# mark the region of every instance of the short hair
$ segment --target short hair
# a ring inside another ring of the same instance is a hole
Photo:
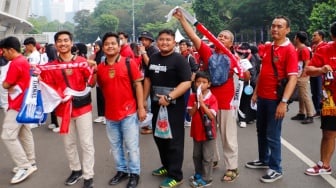
[[[73,41],[73,34],[71,32],[64,30],[62,31],[58,31],[54,36],[54,41],[56,42],[58,39],[60,35],[64,34],[68,35],[71,41]]]
[[[23,43],[25,45],[33,44],[31,45],[36,46],[36,42],[35,38],[31,37],[29,37],[25,39]]]
[[[128,39],[128,34],[124,32],[121,32],[121,31],[117,33],[119,35],[117,36],[121,35],[125,36],[124,37]]]
[[[332,37],[336,37],[336,22],[333,22],[330,26],[330,32],[332,36]]]
[[[192,46],[191,42],[187,39],[183,39],[179,42],[179,46],[180,45],[184,43],[189,47],[190,47]]]
[[[102,39],[102,43],[104,46],[104,42],[108,39],[106,38],[112,37],[116,38],[116,39],[118,43],[118,45],[120,45],[119,38],[119,34],[111,32],[106,32],[108,33],[105,33]]]
[[[308,37],[307,33],[303,31],[298,31],[295,36],[298,40],[299,38],[299,40],[301,43],[305,43],[307,41]]]
[[[11,36],[5,38],[0,41],[0,48],[8,49],[12,48],[16,51],[20,53],[21,51],[21,44],[18,38]]]
[[[317,34],[321,36],[322,40],[324,40],[325,36],[325,32],[322,30],[318,30],[315,32],[319,33]]]
[[[208,72],[204,71],[197,71],[195,77],[195,81],[199,78],[204,78],[208,80],[210,82],[211,82],[210,78],[210,74]]]
[[[83,43],[76,43],[75,45],[77,48],[77,55],[87,58],[87,46]]]
[[[174,39],[175,37],[175,32],[173,30],[169,29],[165,29],[161,30],[158,34],[158,37],[162,35],[163,34],[167,34],[173,36]]]
[[[284,19],[286,22],[287,28],[290,27],[291,23],[290,19],[288,17],[281,15],[276,16],[274,19]]]
[[[234,42],[235,38],[234,39],[234,34],[229,30],[223,30],[219,33],[224,33],[222,32],[227,33],[228,33],[231,38],[231,41]]]
[[[58,55],[57,57],[57,50],[54,45],[55,44],[47,44],[45,47],[45,51],[48,58],[48,60],[49,62],[57,59]]]

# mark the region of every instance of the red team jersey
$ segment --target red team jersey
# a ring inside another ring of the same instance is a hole
[[[6,77],[4,81],[13,86],[17,85],[18,86],[19,86],[22,91],[16,98],[12,99],[8,93],[8,109],[12,109],[18,111],[20,110],[22,102],[23,102],[25,91],[28,89],[30,80],[30,74],[29,69],[30,71],[30,66],[26,58],[22,55],[20,55],[12,60],[9,66],[8,72]]]
[[[269,44],[265,45],[265,52],[262,58],[261,70],[259,75],[257,95],[262,98],[276,100],[277,96],[276,91],[278,79],[282,79],[288,76],[293,75],[298,75],[298,60],[297,53],[293,45],[292,45],[288,39],[285,43],[279,46],[274,46],[273,55],[273,59],[277,69],[278,73],[278,78],[275,77],[274,70],[272,66],[272,59],[271,50],[274,44]]]
[[[79,67],[81,68],[64,69],[71,89],[78,91],[83,91],[87,86],[87,82],[91,76],[91,73],[89,67]],[[42,80],[57,91],[60,96],[64,97],[63,92],[67,86],[61,69],[55,70],[48,70],[42,71],[41,76]],[[81,115],[91,111],[92,107],[91,102],[90,104],[79,108],[72,108],[71,117],[77,117]],[[57,107],[55,111],[56,115],[62,117],[66,107],[65,103],[61,103]],[[86,59],[80,56],[75,57],[77,58],[68,63],[75,63],[86,62]],[[62,64],[67,64],[67,62],[60,62],[58,59],[46,64],[46,66]]]
[[[220,86],[212,87],[210,88],[212,93],[216,98],[218,102],[218,108],[221,109],[226,110],[230,110],[230,103],[233,98],[234,94],[234,84],[233,77],[234,71],[232,70],[236,70],[238,75],[242,72],[239,71],[242,71],[238,64],[237,60],[235,59],[230,59],[231,62],[230,67],[230,73],[227,82]],[[204,63],[204,67],[206,71],[208,68],[208,61],[211,56],[213,53],[208,45],[207,45],[202,41],[200,48],[198,51],[201,59]]]
[[[200,114],[197,110],[194,115],[192,117],[191,127],[190,132],[190,136],[197,141],[207,141],[204,127],[202,123],[202,117],[201,119]],[[204,102],[215,116],[216,116],[218,110],[218,106],[216,97],[210,92],[207,92],[209,93],[205,96],[204,97]],[[196,101],[196,97],[195,93],[192,93],[189,98],[188,102],[187,109],[191,109],[194,105]],[[212,131],[214,134],[214,138],[216,138],[216,128],[215,121],[212,121]]]
[[[120,61],[113,64],[114,65],[109,65],[105,63],[98,64],[97,81],[99,86],[102,90],[104,96],[105,102],[105,117],[110,120],[119,121],[131,114],[136,112],[136,103],[131,86],[131,82],[129,77],[127,68],[125,62],[126,58],[121,56]],[[131,59],[130,64],[131,72],[133,80],[141,80],[143,77],[140,71],[136,62]]]

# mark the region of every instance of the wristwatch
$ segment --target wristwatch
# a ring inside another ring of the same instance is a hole
[[[172,97],[168,95],[165,96],[167,102],[170,103],[173,101]]]
[[[283,99],[282,97],[281,102],[286,103],[288,102],[288,99],[284,98]]]

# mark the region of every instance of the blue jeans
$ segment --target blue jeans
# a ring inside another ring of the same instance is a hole
[[[269,168],[277,172],[282,173],[281,160],[281,138],[282,119],[275,119],[275,113],[279,102],[277,100],[273,100],[258,98],[257,103],[257,134],[258,138],[259,160],[267,165],[268,163]]]
[[[119,121],[112,121],[107,119],[106,129],[108,138],[110,142],[112,152],[115,162],[117,171],[121,171],[127,173],[140,174],[140,162],[139,139],[139,129],[137,115],[136,113],[130,115]],[[129,155],[126,158],[125,155]]]

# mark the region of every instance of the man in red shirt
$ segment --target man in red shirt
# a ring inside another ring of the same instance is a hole
[[[333,42],[329,43],[326,45],[316,50],[312,59],[311,64],[307,68],[306,73],[312,76],[318,76],[322,75],[324,77],[322,87],[323,92],[323,96],[321,114],[321,122],[322,136],[320,152],[320,160],[314,167],[308,168],[305,172],[305,174],[309,175],[332,174],[331,163],[332,156],[335,148],[336,130],[336,108],[335,104],[336,98],[335,91],[336,93],[336,72],[335,74],[336,66],[336,22],[331,24],[330,31]]]
[[[142,122],[146,117],[146,113],[143,102],[143,88],[142,83],[143,77],[136,62],[129,57],[125,57],[120,54],[119,51],[121,47],[119,43],[119,38],[117,34],[109,32],[104,35],[102,42],[102,47],[106,57],[105,61],[98,65],[97,70],[97,78],[98,84],[102,90],[103,95],[105,99],[105,106],[106,128],[108,138],[110,142],[112,153],[115,161],[117,173],[109,182],[110,185],[116,185],[129,176],[129,181],[126,188],[134,188],[138,185],[140,172],[139,130],[138,118]],[[136,91],[133,94],[133,85]],[[129,66],[125,64],[129,61]]]
[[[14,37],[7,37],[0,42],[0,49],[2,47],[3,55],[7,60],[11,61],[5,80],[3,82],[2,87],[8,90],[8,110],[5,116],[1,136],[16,166],[12,171],[16,173],[11,180],[12,185],[23,181],[30,175],[37,170],[35,159],[35,152],[33,136],[30,126],[17,123],[16,118],[23,102],[24,94],[29,86],[30,79],[29,64],[26,58],[20,53],[21,45],[18,39]]]
[[[294,40],[294,44],[296,48],[298,59],[298,75],[299,75],[297,83],[298,94],[299,100],[299,113],[295,116],[290,119],[295,120],[302,120],[301,124],[306,124],[313,123],[313,117],[315,113],[313,104],[309,91],[309,76],[305,73],[304,69],[310,62],[310,56],[311,52],[305,44],[306,40],[307,42],[308,37],[307,33],[302,31],[300,31],[296,33]]]
[[[298,72],[298,63],[296,50],[289,40],[286,36],[290,31],[290,20],[284,16],[277,16],[273,21],[271,27],[271,31],[273,42],[265,46],[265,52],[262,58],[262,66],[252,99],[250,100],[254,103],[257,103],[257,127],[259,159],[251,162],[247,162],[245,166],[252,169],[263,168],[267,168],[267,173],[259,179],[266,183],[273,182],[281,178],[282,178],[281,155],[281,135],[282,121],[287,110],[287,103],[296,85]],[[278,81],[285,78],[289,79],[288,80],[281,98],[278,98],[277,93]],[[275,69],[277,70],[278,76],[275,75]]]
[[[66,185],[74,185],[79,179],[84,178],[84,188],[93,188],[94,162],[94,155],[95,151],[93,143],[92,114],[92,107],[91,103],[78,107],[74,106],[70,99],[66,102],[60,103],[56,108],[55,112],[58,120],[61,125],[60,130],[62,134],[66,155],[68,159],[70,168],[72,172],[65,182]],[[58,91],[60,96],[65,97],[67,91],[70,89],[75,92],[80,92],[88,89],[87,86],[91,87],[95,85],[95,75],[92,75],[91,69],[87,66],[75,68],[70,67],[51,70],[43,70],[40,76],[42,80],[57,91]],[[73,35],[67,31],[59,31],[54,35],[55,46],[59,54],[58,58],[55,60],[46,64],[45,66],[53,66],[83,64],[87,65],[87,61],[84,57],[80,56],[71,55],[71,48],[73,45]],[[77,135],[78,135],[80,146],[81,146],[83,159],[82,166],[79,157],[77,146]],[[71,93],[71,98],[76,95]]]
[[[119,40],[120,44],[120,55],[124,56],[125,57],[129,57],[134,58],[135,55],[134,54],[129,44],[128,43],[128,34],[124,32],[118,32],[118,34],[120,41]]]
[[[321,112],[321,108],[322,92],[322,76],[310,76],[310,86],[312,97],[312,99],[314,106],[316,114],[313,116],[317,117],[320,116]],[[314,32],[312,36],[312,50],[313,54],[320,48],[327,44],[328,43],[324,41],[325,33],[325,32],[321,30],[318,30]]]

